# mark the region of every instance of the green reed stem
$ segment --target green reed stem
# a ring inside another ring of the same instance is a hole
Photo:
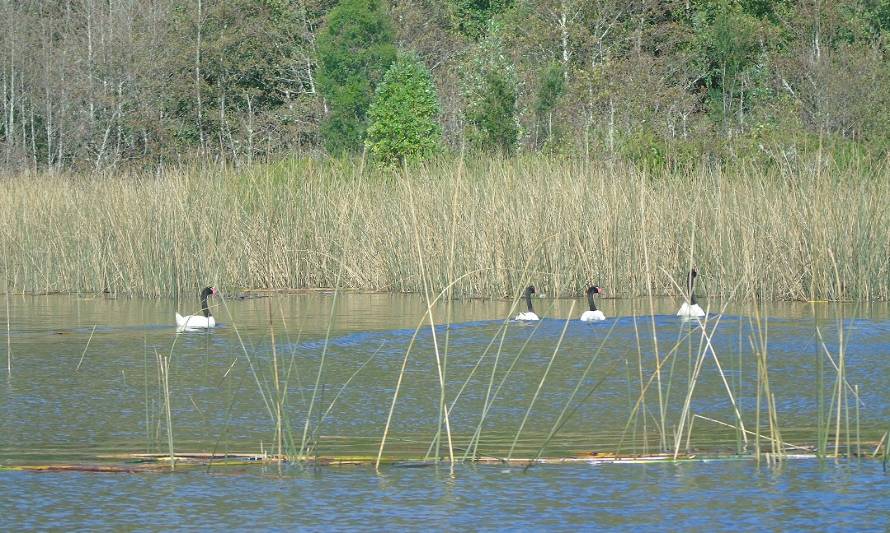
[[[147,339],[145,334],[143,334],[143,356],[144,378],[144,393],[145,415],[146,447],[146,453],[150,453],[150,444],[151,440],[150,435],[149,395],[148,374]]]
[[[89,347],[91,340],[96,329],[97,325],[94,325],[91,332],[85,347],[82,353],[82,355],[76,367],[76,372],[78,372],[80,368]]]
[[[170,466],[171,470],[175,470],[175,461],[172,419],[171,402],[171,398],[169,386],[169,358],[161,355],[156,350],[156,355],[158,363],[158,367],[162,378],[166,420],[167,433],[170,461]]]
[[[274,423],[275,419],[271,405],[254,366],[251,358],[235,321],[229,309],[225,298],[221,293],[217,293],[225,309],[244,355],[248,362],[249,368],[256,384],[257,388],[271,421]],[[171,359],[172,357],[172,347],[171,349]],[[176,342],[174,338],[174,344]]]
[[[380,352],[385,344],[384,340],[370,357],[361,364],[350,376],[343,384],[333,398],[328,406],[320,417],[318,424],[313,430],[312,440],[316,440],[322,424],[334,407],[338,399],[355,377],[372,361],[373,361]]]
[[[428,283],[426,271],[424,267],[423,254],[417,223],[414,200],[410,182],[406,180],[409,194],[412,218],[415,230],[414,232],[421,277],[422,277],[424,297],[427,305],[427,311],[435,356],[437,372],[440,386],[440,414],[443,415],[445,425],[448,444],[449,459],[452,470],[454,466],[454,455],[449,414],[444,408],[446,403],[445,396],[445,377],[443,371],[443,362],[440,356],[433,312],[432,304],[430,300]]]
[[[307,438],[309,434],[310,423],[312,414],[324,369],[329,343],[331,331],[333,326],[334,318],[337,302],[337,297],[339,293],[340,274],[338,274],[337,283],[331,305],[325,337],[324,343],[312,395],[309,404],[306,415],[298,456],[303,459],[307,443]]]
[[[643,444],[643,453],[648,453],[648,436],[645,413],[646,411],[646,391],[648,387],[644,387],[642,355],[642,348],[637,321],[636,309],[634,310],[633,317],[634,330],[635,336],[638,359],[638,372],[640,387],[641,411],[644,415],[641,417]],[[635,409],[631,412],[635,413],[639,412]],[[636,429],[636,422],[634,426]]]
[[[543,321],[538,321],[519,349],[510,365],[503,375],[490,400],[483,408],[483,412],[477,425],[473,436],[467,445],[461,461],[466,461],[470,453],[472,449],[474,458],[482,430],[483,424],[491,407],[499,396],[500,391],[507,381],[518,361],[524,353],[527,346],[538,330]],[[457,398],[456,396],[449,409],[453,409]],[[506,326],[509,322],[507,319],[502,326]],[[470,378],[466,380],[464,386],[468,383]],[[512,314],[513,310],[512,308],[509,314]],[[493,339],[497,338],[497,332]]]
[[[569,311],[569,316],[565,321],[563,328],[556,346],[539,384],[514,438],[506,460],[508,461],[512,458],[512,454],[521,433],[528,419],[528,417],[538,397],[558,352],[571,319],[576,302],[573,301]]]
[[[660,368],[661,368],[658,345],[653,296],[652,277],[650,269],[649,254],[649,249],[647,241],[647,231],[648,225],[643,224],[641,233],[646,277],[646,283],[652,329],[653,353],[655,360],[655,367],[659,408],[659,421],[660,447],[662,451],[667,450],[665,404],[663,396],[661,375]],[[641,211],[641,219],[646,220],[646,201],[645,188],[641,187],[640,201]]]
[[[856,385],[856,403],[855,401],[856,409],[856,458],[862,457],[862,440],[861,435],[859,432],[859,385]]]
[[[567,418],[567,413],[575,397],[587,378],[589,373],[618,322],[614,320],[606,335],[601,342],[590,359],[581,376],[578,380],[573,390],[566,401],[560,413],[554,422],[534,460],[539,459],[547,445]],[[592,388],[588,396],[594,392],[610,373],[604,375]],[[611,368],[614,369],[618,362],[612,364]],[[575,406],[572,412],[576,409],[581,402]]]
[[[820,458],[824,458],[826,452],[825,447],[827,438],[825,434],[826,430],[824,419],[825,414],[824,407],[824,363],[822,354],[817,344],[816,352],[817,364],[817,394],[818,398],[817,427],[817,454]],[[816,329],[818,333],[818,325]]]

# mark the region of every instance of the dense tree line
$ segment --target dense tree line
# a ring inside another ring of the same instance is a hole
[[[526,151],[623,158],[645,165],[676,165],[743,156],[783,162],[814,146],[828,146],[839,154],[885,154],[890,145],[890,0],[187,0],[1,0],[0,9],[0,168],[85,168],[166,163],[202,156],[239,164],[291,153],[372,153],[386,162],[451,150]],[[422,120],[400,118],[416,102]],[[395,98],[402,104],[376,100]]]

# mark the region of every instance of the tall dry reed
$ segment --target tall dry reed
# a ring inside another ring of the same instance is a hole
[[[652,175],[625,166],[537,157],[506,160],[438,161],[424,167],[388,172],[337,161],[296,160],[239,170],[211,169],[172,170],[158,174],[79,178],[51,176],[8,177],[0,181],[0,244],[9,256],[8,279],[13,291],[108,291],[144,295],[167,295],[213,283],[223,288],[333,287],[342,268],[341,287],[422,292],[425,276],[433,292],[469,272],[453,289],[453,295],[510,295],[531,273],[540,289],[552,295],[573,293],[594,279],[623,296],[653,293],[678,294],[670,276],[679,277],[691,259],[704,273],[699,292],[725,296],[740,279],[750,282],[750,294],[766,299],[887,300],[890,294],[890,169],[835,168],[823,161],[818,169],[802,164],[794,171],[750,167]],[[423,272],[415,244],[420,236]]]

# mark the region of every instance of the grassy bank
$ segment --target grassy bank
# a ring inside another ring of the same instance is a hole
[[[435,291],[464,274],[454,288],[457,295],[513,295],[528,279],[547,295],[579,294],[585,284],[594,281],[619,296],[646,294],[649,281],[655,293],[678,294],[677,280],[692,261],[701,272],[698,294],[727,295],[740,283],[741,293],[772,299],[832,299],[883,300],[890,298],[890,168],[840,169],[824,161],[787,170],[746,167],[653,175],[627,167],[585,162],[534,158],[510,160],[443,161],[397,175],[342,162],[299,160],[248,169],[181,169],[156,175],[99,177],[15,176],[0,180],[0,239],[8,260],[8,284],[16,291],[108,291],[141,295],[166,295],[211,284],[226,288],[290,288],[334,286],[343,260],[343,287],[396,291],[422,291],[421,264]]]

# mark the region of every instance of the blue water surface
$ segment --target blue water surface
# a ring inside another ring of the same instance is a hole
[[[494,466],[458,467],[452,476],[446,466],[422,468],[385,467],[378,475],[369,467],[287,469],[280,474],[274,469],[129,475],[123,474],[7,472],[0,475],[0,528],[7,530],[38,529],[185,529],[378,530],[391,527],[407,530],[573,530],[577,529],[731,531],[794,530],[859,530],[886,531],[890,526],[890,478],[879,462],[821,463],[815,460],[792,460],[778,467],[757,467],[748,461],[631,465],[563,465],[527,470]]]

